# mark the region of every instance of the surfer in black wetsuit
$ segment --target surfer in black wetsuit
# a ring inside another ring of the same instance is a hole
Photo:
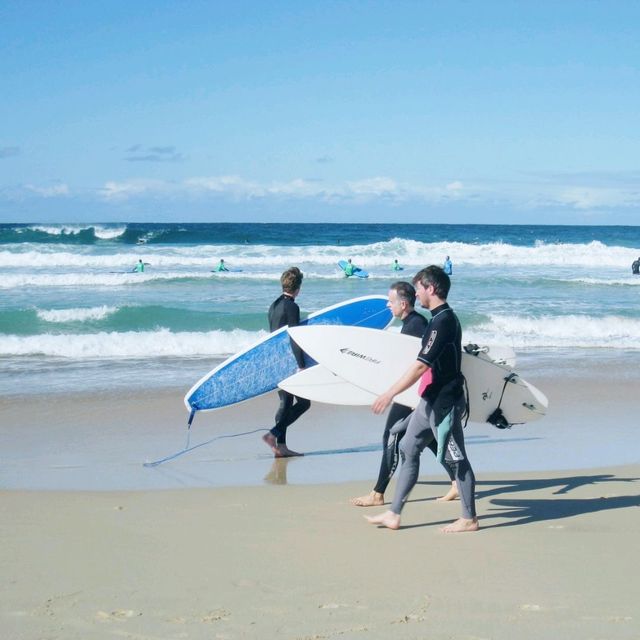
[[[380,506],[384,504],[384,494],[397,466],[399,451],[399,445],[405,431],[394,435],[390,446],[390,429],[398,422],[408,417],[412,411],[409,407],[394,402],[390,409],[383,434],[383,450],[378,479],[373,490],[369,494],[351,499],[351,505],[364,507],[373,506]],[[427,320],[414,309],[416,295],[414,287],[409,282],[399,281],[391,285],[388,294],[388,301],[387,305],[395,318],[399,318],[402,322],[401,333],[421,338],[427,326]],[[445,464],[445,468],[452,481],[452,486],[448,493],[438,500],[446,501],[455,499],[458,495],[455,480]],[[437,453],[437,443],[434,439],[426,445],[436,456]]]
[[[290,457],[303,455],[288,448],[286,442],[287,428],[310,408],[310,401],[293,395],[283,390],[278,389],[280,404],[275,417],[275,425],[262,439],[270,447],[276,457]],[[268,314],[270,328],[272,332],[285,326],[297,326],[300,322],[300,312],[295,300],[300,291],[303,275],[298,267],[291,267],[282,274],[280,279],[283,293],[270,306]],[[303,352],[298,345],[291,341],[291,347],[300,370],[305,368],[304,356]]]
[[[639,275],[640,273],[640,257],[637,258],[632,264],[631,266],[632,270],[632,274]]]
[[[477,531],[479,527],[475,509],[475,477],[465,451],[462,421],[466,409],[461,368],[461,328],[457,317],[447,303],[447,297],[450,287],[450,279],[442,268],[433,265],[418,272],[413,280],[420,303],[431,311],[432,317],[422,339],[422,346],[416,360],[396,382],[372,404],[372,409],[377,414],[382,413],[391,403],[396,395],[409,388],[428,371],[432,371],[432,381],[423,390],[417,407],[406,420],[406,433],[400,445],[400,452],[403,461],[393,501],[389,510],[377,516],[367,518],[370,523],[393,529],[400,528],[401,512],[412,489],[418,481],[420,454],[433,438],[440,441],[438,456],[454,473],[461,501],[462,513],[460,518],[441,530],[448,533]]]

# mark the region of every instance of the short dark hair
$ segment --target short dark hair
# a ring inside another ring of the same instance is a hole
[[[412,281],[414,285],[419,282],[425,288],[431,285],[433,286],[435,295],[446,301],[450,289],[451,283],[450,278],[441,267],[435,265],[431,265],[420,270],[414,277]]]
[[[388,289],[396,291],[398,298],[408,303],[411,307],[415,306],[416,293],[413,285],[408,282],[404,281],[397,281],[390,286]]]
[[[291,267],[283,272],[280,279],[283,292],[292,294],[299,290],[301,286],[303,278],[303,274],[298,267]]]

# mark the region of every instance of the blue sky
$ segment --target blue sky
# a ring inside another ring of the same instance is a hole
[[[0,222],[53,221],[300,221],[611,224],[640,224],[640,2],[573,0],[373,2],[290,1],[164,2],[157,0],[50,2],[0,0]]]

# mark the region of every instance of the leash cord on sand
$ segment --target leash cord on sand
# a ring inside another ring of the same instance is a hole
[[[143,466],[148,467],[154,467],[176,458],[194,450],[209,444],[217,440],[236,437],[253,434],[262,431],[268,431],[268,429],[262,428],[254,430],[235,434],[226,434],[215,437],[209,440],[190,447],[189,445],[190,435],[190,429],[188,433],[187,443],[184,449],[161,459],[151,462],[147,462],[143,463]]]

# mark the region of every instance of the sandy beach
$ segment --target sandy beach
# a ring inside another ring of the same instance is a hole
[[[551,410],[542,421],[504,431],[477,425],[467,426],[468,450],[477,474],[478,533],[446,535],[439,528],[459,516],[459,504],[435,502],[448,486],[432,459],[424,459],[421,479],[404,511],[401,530],[392,531],[369,525],[362,516],[380,511],[349,506],[349,498],[369,491],[377,468],[382,422],[365,408],[314,407],[291,431],[289,443],[309,454],[303,458],[273,461],[257,433],[215,441],[152,469],[142,464],[184,447],[185,413],[178,390],[146,393],[144,400],[126,395],[96,394],[84,397],[5,398],[0,406],[0,436],[4,457],[0,477],[2,484],[0,629],[7,640],[238,638],[400,638],[469,639],[536,638],[616,639],[639,638],[640,555],[637,542],[640,531],[640,469],[634,416],[633,380],[603,385],[601,374],[575,371],[572,376],[540,366],[540,377],[532,379],[548,393]],[[206,442],[222,433],[254,430],[274,412],[274,397],[266,396],[237,408],[197,417],[191,442]]]
[[[0,612],[3,637],[11,640],[113,638],[389,638],[477,639],[482,638],[640,638],[638,519],[640,466],[568,472],[484,475],[477,486],[481,531],[475,534],[444,535],[438,528],[457,514],[458,505],[433,501],[445,488],[441,478],[423,478],[413,493],[399,531],[382,530],[365,523],[361,510],[347,505],[347,497],[366,491],[369,484],[355,483],[314,486],[278,486],[138,492],[2,492],[2,585]]]

